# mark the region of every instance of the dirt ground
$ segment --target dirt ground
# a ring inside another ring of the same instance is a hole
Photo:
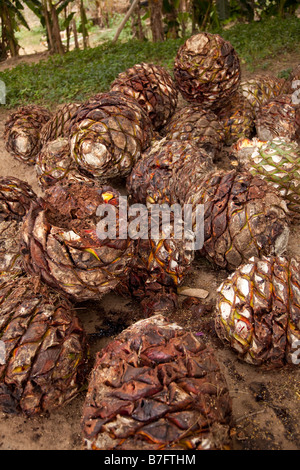
[[[180,295],[180,308],[170,319],[177,322],[182,326],[194,332],[202,332],[208,343],[212,344],[227,382],[232,399],[234,426],[232,430],[232,450],[300,450],[300,368],[290,367],[269,371],[242,363],[231,350],[220,342],[215,333],[213,325],[213,307],[217,288],[229,273],[214,268],[205,260],[197,258],[190,273],[183,284],[190,287],[199,287],[208,291],[210,295],[203,301],[208,307],[205,313],[188,307],[184,297]],[[83,446],[80,423],[85,393],[83,392],[69,404],[50,414],[31,418],[0,413],[0,450],[82,450]],[[81,305],[78,314],[87,332],[90,341],[92,356],[105,345],[121,330],[142,317],[138,304],[114,294],[108,294],[97,308],[92,304]],[[34,167],[27,166],[12,158],[5,150],[2,136],[8,111],[0,107],[0,176],[16,176],[28,182],[38,194],[43,195],[38,185]],[[274,59],[268,71],[275,73],[300,63],[300,54],[285,55],[280,64]],[[300,255],[300,226],[292,226],[287,255]],[[32,56],[27,59],[32,62]],[[250,75],[245,72],[244,76]]]

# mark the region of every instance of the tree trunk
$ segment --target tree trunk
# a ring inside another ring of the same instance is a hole
[[[52,32],[51,21],[48,10],[47,0],[42,0],[42,12],[45,20],[47,36],[48,48],[50,52],[50,53],[54,53],[54,42]]]
[[[134,11],[134,15],[132,17],[132,27],[133,37],[137,38],[137,39],[142,41],[145,40],[145,37],[142,25],[140,8],[140,0],[139,0],[137,5]]]
[[[72,22],[72,26],[74,37],[74,41],[75,49],[79,49],[80,48],[78,39],[77,28],[75,19],[74,18]]]
[[[53,4],[51,0],[47,0],[49,1],[49,5],[51,16],[52,28],[54,44],[54,52],[63,55],[65,51],[62,42],[60,34],[60,30],[58,16],[56,9]]]
[[[70,38],[71,30],[70,25],[69,23],[66,27],[66,36],[67,40],[66,49],[69,53],[70,47]],[[68,6],[66,6],[64,10],[65,20],[67,20],[68,14]]]
[[[4,33],[4,37],[6,40],[12,57],[14,57],[18,56],[18,51],[19,49],[17,41],[14,34],[14,30],[11,16],[9,11],[4,1],[3,6],[3,10],[2,25]]]
[[[152,38],[153,42],[159,42],[164,41],[164,31],[162,13],[163,0],[149,0],[150,14],[150,23],[152,34]]]
[[[125,15],[121,23],[118,28],[116,33],[112,41],[114,43],[117,41],[119,36],[123,29],[126,24],[127,20],[129,19],[131,15],[134,11],[136,7],[139,0],[133,0],[133,2],[131,5],[131,6]]]
[[[89,39],[88,32],[86,27],[87,19],[85,10],[83,2],[83,0],[80,0],[80,7],[81,25],[82,28],[83,44],[85,50],[88,46],[89,48]]]

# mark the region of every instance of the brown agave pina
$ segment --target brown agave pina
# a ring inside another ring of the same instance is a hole
[[[217,114],[224,131],[224,139],[225,145],[229,146],[241,138],[250,137],[255,133],[255,113],[253,108],[246,98],[239,92],[233,95],[228,104],[221,109]]]
[[[84,183],[75,183],[62,186],[57,184],[47,190],[44,200],[32,204],[30,209],[24,221],[21,240],[21,248],[25,268],[30,274],[37,275],[46,283],[76,301],[91,299],[100,299],[103,295],[116,287],[122,278],[126,276],[134,251],[134,241],[127,237],[123,239],[107,235],[105,239],[99,238],[98,224],[102,219],[97,215],[99,206],[108,210],[111,205],[115,215],[116,236],[119,232],[119,193],[110,187],[91,186]]]
[[[134,98],[140,104],[150,117],[153,129],[158,130],[166,124],[176,109],[178,98],[178,91],[171,75],[164,67],[158,65],[147,63],[140,63],[120,73],[111,85],[110,90],[121,92],[125,95]]]
[[[176,56],[174,66],[174,78],[177,86],[182,95],[187,101],[203,105],[203,107],[213,109],[220,109],[238,89],[240,81],[240,63],[238,55],[231,44],[219,35],[205,32],[202,32],[187,39],[179,49]]]
[[[160,208],[155,211],[153,206],[145,215],[144,220],[138,220],[139,228],[142,226],[145,233],[141,233],[135,239],[135,255],[132,260],[132,264],[126,280],[119,286],[120,292],[139,300],[144,314],[148,316],[158,313],[169,314],[178,308],[177,289],[182,283],[190,269],[194,258],[194,247],[195,237],[191,230],[183,231],[184,225],[181,211],[176,214],[167,211],[163,214]],[[133,236],[130,232],[131,224],[136,225],[138,221],[131,221],[129,228],[129,235]],[[180,232],[176,232],[179,228]]]
[[[256,118],[255,123],[257,135],[260,140],[271,140],[277,137],[281,137],[291,141],[295,141],[300,145],[300,103],[296,104],[294,103],[291,95],[280,95],[280,96],[269,101],[264,105],[260,107],[256,114]]]
[[[285,202],[275,188],[258,176],[254,176],[247,172],[240,173],[236,171],[216,170],[201,178],[198,185],[192,185],[186,196],[185,203],[191,205],[194,221],[197,207],[203,207],[203,245],[199,252],[215,264],[226,269],[233,270],[253,256],[260,256],[272,254],[281,255],[286,251],[289,235],[289,225],[288,210]],[[194,233],[198,230],[193,221]]]
[[[270,74],[258,74],[254,77],[242,81],[240,85],[239,90],[248,101],[255,111],[256,112],[261,106],[265,105],[268,101],[277,97],[283,93],[283,87],[286,81]]]
[[[35,164],[35,160],[37,155],[40,150],[42,145],[40,137],[42,127],[51,119],[52,115],[50,111],[43,107],[35,105],[29,105],[20,108],[9,116],[5,123],[4,137],[6,149],[12,156],[24,163],[32,165]]]
[[[195,143],[190,141],[169,140],[165,137],[159,141],[155,142],[147,151],[143,153],[142,157],[136,164],[127,180],[127,189],[133,202],[145,204],[149,205],[166,203],[171,204],[178,203],[184,203],[185,194],[194,183],[200,179],[203,174],[210,172],[213,168],[213,162],[211,156],[207,154],[205,150],[200,147]],[[193,167],[193,171],[185,173],[185,169],[190,161],[194,162],[189,167]],[[180,181],[177,176],[182,168]]]
[[[15,177],[0,177],[0,220],[9,219],[13,219],[20,221],[25,215],[30,207],[31,201],[36,199],[36,194],[28,183]]]
[[[109,92],[96,95],[80,106],[71,120],[70,129],[71,156],[80,168],[86,170],[96,177],[105,180],[117,177],[126,177],[140,157],[142,152],[150,145],[152,137],[152,125],[148,115],[135,99],[118,92]]]
[[[218,336],[236,352],[241,359],[250,364],[267,367],[281,367],[287,364],[298,365],[300,356],[300,292],[299,288],[300,282],[299,272],[300,266],[300,259],[281,257],[266,257],[258,258],[254,257],[241,266],[222,283],[218,289],[216,307],[215,325]]]
[[[65,137],[59,137],[58,139],[47,141],[43,146],[36,159],[36,164],[35,166],[38,178],[39,184],[45,189],[57,183],[62,184],[68,184],[72,182],[87,182],[92,184],[93,176],[92,174],[80,169],[74,160],[71,156],[70,141]]]
[[[155,315],[148,319],[138,321],[125,330],[98,353],[91,374],[82,417],[82,432],[86,448],[94,450],[192,450],[218,450],[231,448],[229,434],[231,426],[232,406],[227,384],[212,350],[198,337],[160,315]]]
[[[22,412],[30,416],[51,411],[68,402],[79,393],[83,385],[87,369],[87,358],[88,350],[85,334],[75,313],[70,303],[45,286],[40,286],[39,292],[35,291],[34,283],[30,278],[22,277],[12,282],[0,287],[0,409],[5,412],[12,413]]]
[[[295,142],[291,142],[282,138],[276,138],[270,141],[261,141],[256,138],[250,139],[241,139],[232,146],[232,165],[239,167],[258,175],[277,188],[281,195],[284,199],[290,212],[290,216],[296,221],[300,216],[300,146]]]
[[[166,124],[161,133],[165,136],[167,140],[178,140],[186,142],[191,141],[199,147],[203,148],[212,158],[216,157],[222,150],[225,139],[224,127],[217,116],[213,111],[207,109],[205,110],[202,105],[194,104],[190,104],[177,109],[173,115]]]
[[[10,280],[15,278],[23,273],[22,260],[20,253],[20,233],[23,218],[29,209],[32,200],[36,200],[36,196],[30,185],[20,179],[12,177],[2,177],[0,180],[0,285],[2,285]]]
[[[41,145],[44,146],[47,142],[55,140],[59,138],[69,138],[70,124],[73,117],[77,111],[81,103],[67,103],[67,104],[60,106],[56,111],[48,122],[42,127],[40,139],[41,139]]]

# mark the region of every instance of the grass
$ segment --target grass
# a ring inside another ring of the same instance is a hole
[[[52,56],[47,60],[34,65],[21,64],[10,70],[6,70],[0,74],[0,79],[7,85],[7,107],[13,107],[29,103],[37,103],[50,106],[65,102],[80,101],[95,93],[106,91],[118,73],[139,62],[151,62],[162,65],[171,71],[177,51],[185,39],[181,38],[174,40],[170,39],[162,43],[142,42],[134,40],[113,44],[109,40],[99,46],[85,50],[77,50],[69,52],[63,56]],[[268,67],[268,59],[282,54],[286,51],[291,52],[299,50],[300,40],[300,19],[295,17],[284,20],[276,18],[249,24],[239,24],[228,30],[215,31],[231,42],[238,53],[242,62],[249,70],[253,70],[262,64]]]

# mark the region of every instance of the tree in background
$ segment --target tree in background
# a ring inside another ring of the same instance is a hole
[[[163,12],[163,0],[149,0],[150,21],[150,25],[152,34],[152,38],[153,42],[165,41],[164,40],[164,35]]]
[[[10,54],[12,57],[16,57],[19,53],[19,45],[15,35],[21,25],[29,30],[30,28],[24,16],[24,5],[26,5],[35,12],[39,8],[41,8],[41,2],[38,0],[1,0],[0,5],[1,36],[0,43],[0,59],[3,60]]]

